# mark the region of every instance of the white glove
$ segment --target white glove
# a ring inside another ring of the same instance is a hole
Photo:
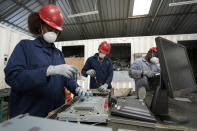
[[[146,70],[142,72],[143,74],[143,76],[148,76],[146,77],[151,78],[155,76],[155,73],[151,71],[147,70]]]
[[[66,64],[60,64],[62,65],[58,65],[54,66],[50,65],[47,70],[47,76],[56,75],[62,75],[70,78],[74,76],[74,74],[78,73],[77,72],[77,68],[76,68],[73,66]]]
[[[92,92],[86,90],[81,87],[77,87],[75,90],[75,92],[83,101],[86,95],[87,99],[89,96],[93,96]]]
[[[86,74],[92,76],[90,77],[94,77],[96,74],[96,73],[94,69],[91,69],[87,71]]]
[[[103,92],[105,92],[107,90],[108,84],[105,83],[105,84],[99,87],[98,90],[98,91]]]

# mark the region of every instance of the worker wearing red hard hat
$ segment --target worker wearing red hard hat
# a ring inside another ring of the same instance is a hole
[[[160,72],[160,67],[158,66],[159,62],[157,53],[157,49],[156,47],[151,47],[145,57],[140,58],[134,61],[134,62],[131,66],[129,71],[129,75],[130,77],[135,79],[135,90],[137,91],[142,87],[149,88],[148,78],[152,78],[157,74]]]
[[[57,108],[65,103],[65,93],[64,86],[73,93],[82,97],[89,94],[78,85],[71,77],[76,73],[77,73],[77,69],[71,65],[65,64],[64,57],[61,51],[55,47],[54,43],[60,34],[62,30],[63,24],[63,17],[59,9],[55,5],[51,4],[42,7],[39,12],[35,12],[29,15],[28,19],[28,23],[29,31],[33,34],[39,36],[34,40],[21,40],[16,46],[10,57],[7,65],[5,69],[4,68],[6,82],[11,88],[9,113],[11,118],[20,114],[28,113],[31,115],[43,117],[47,116],[49,112]]]
[[[109,44],[105,41],[103,42],[102,42],[99,46],[98,50],[102,53],[106,55],[108,55],[110,52],[111,47],[110,44]]]
[[[90,89],[97,89],[101,92],[105,92],[107,89],[111,89],[112,88],[111,84],[113,76],[113,66],[110,58],[107,56],[110,52],[111,47],[110,44],[105,41],[104,41],[99,45],[98,49],[98,53],[95,54],[95,55],[88,58],[82,70],[82,75],[86,77],[89,75],[91,77],[90,82]]]
[[[149,49],[150,51],[157,52],[157,47],[153,47]]]

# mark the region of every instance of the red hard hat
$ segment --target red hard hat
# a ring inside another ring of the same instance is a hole
[[[149,49],[153,51],[156,52],[157,52],[157,47],[153,47]]]
[[[46,23],[50,26],[58,30],[62,31],[63,21],[63,17],[60,11],[55,5],[51,4],[47,5],[46,5],[41,8],[38,13],[39,13],[40,18]]]
[[[111,46],[110,47],[110,43],[109,45],[106,41],[104,41],[99,45],[99,49],[98,47],[99,51],[100,51],[104,54],[107,54],[105,55],[109,54]]]

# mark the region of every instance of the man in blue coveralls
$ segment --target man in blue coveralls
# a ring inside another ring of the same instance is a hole
[[[65,100],[65,87],[73,93],[82,97],[90,95],[87,91],[80,87],[78,85],[71,77],[77,72],[76,68],[72,66],[65,63],[63,54],[60,50],[55,47],[54,43],[60,34],[62,30],[63,24],[63,17],[59,9],[55,5],[49,4],[51,5],[46,5],[39,10],[39,12],[34,12],[29,15],[28,20],[28,26],[31,33],[39,37],[34,40],[21,40],[16,46],[10,57],[7,65],[5,69],[5,79],[7,84],[11,87],[11,91],[9,104],[9,108],[10,118],[14,117],[18,115],[28,113],[34,116],[46,117],[50,111],[55,109],[64,104]]]
[[[111,48],[110,44],[105,41],[103,41],[99,46],[98,51],[95,55],[88,58],[82,70],[82,75],[86,77],[87,77],[89,74],[91,78],[90,81],[90,89],[97,89],[101,92],[105,92],[107,89],[111,89],[112,88],[111,84],[113,76],[113,66],[110,58],[105,55],[108,55],[110,52],[110,48]]]
[[[156,74],[160,73],[160,67],[158,65],[159,61],[157,53],[157,48],[155,47],[151,47],[153,48],[150,48],[146,56],[136,60],[131,66],[129,71],[129,75],[130,77],[135,79],[135,90],[137,91],[142,87],[148,89],[149,89],[149,83],[148,78],[152,78],[156,76]]]

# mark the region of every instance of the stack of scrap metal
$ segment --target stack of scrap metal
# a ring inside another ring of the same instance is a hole
[[[105,92],[101,92],[97,90],[99,89],[90,89],[90,90],[93,94],[93,96],[108,96],[110,92],[110,90],[108,88]]]
[[[130,59],[129,58],[123,59],[124,58],[120,59],[116,58],[111,58],[112,60],[113,67],[115,71],[125,71],[126,70],[127,71],[129,69],[130,65]]]
[[[91,97],[87,99],[86,99],[83,101],[79,101],[69,108],[69,109],[62,112],[57,115],[58,120],[67,121],[87,122],[91,122],[106,123],[108,119],[108,115],[106,107],[105,109],[106,98],[100,97]]]

